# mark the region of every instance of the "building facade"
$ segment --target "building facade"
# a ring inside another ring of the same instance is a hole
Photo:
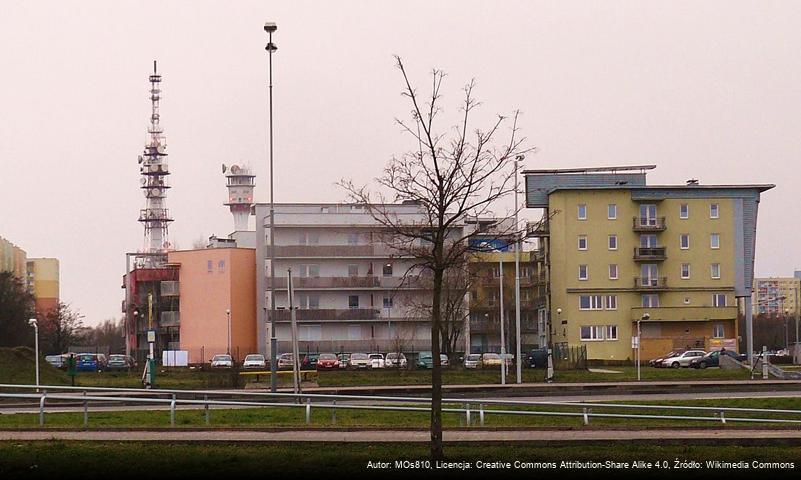
[[[12,273],[25,283],[27,273],[26,252],[22,249],[4,238],[0,236],[0,271],[7,271]]]
[[[30,293],[34,294],[35,302],[35,306],[37,314],[44,315],[52,309],[56,308],[60,300],[60,268],[58,259],[52,258],[29,258],[27,261],[27,282]]]
[[[798,313],[798,309],[799,295],[801,295],[801,278],[795,277],[763,277],[754,279],[752,298],[753,310],[753,315],[787,315],[795,317]]]
[[[699,185],[695,180],[684,185],[646,186],[646,172],[654,166],[526,171],[527,207],[544,208],[543,220],[531,227],[530,235],[542,239],[551,289],[546,308],[553,343],[586,346],[589,359],[620,361],[633,360],[638,320],[641,328],[641,357],[644,361],[676,348],[738,349],[737,304],[740,297],[750,304],[755,243],[757,210],[760,194],[773,185]]]

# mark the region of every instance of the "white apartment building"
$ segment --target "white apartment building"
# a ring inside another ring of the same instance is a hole
[[[393,350],[400,343],[404,351],[430,350],[430,320],[419,307],[430,299],[430,292],[412,268],[413,259],[399,254],[381,241],[381,226],[363,205],[345,204],[275,204],[275,246],[276,332],[278,353],[291,351],[291,333],[288,306],[287,278],[291,268],[296,301],[300,350],[315,352],[364,352]],[[269,353],[270,339],[269,311],[270,307],[270,204],[255,204],[256,236],[258,323],[258,347],[260,352]],[[392,204],[384,207],[401,222],[421,222],[422,216],[419,207],[413,204]]]

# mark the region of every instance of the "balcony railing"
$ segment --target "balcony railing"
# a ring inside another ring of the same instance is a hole
[[[526,227],[526,237],[544,237],[549,235],[549,225],[547,221],[540,221],[538,222],[527,222]]]
[[[160,327],[176,327],[180,326],[180,311],[163,311],[160,315]]]
[[[368,257],[378,257],[382,258],[397,257],[403,257],[403,253],[396,250],[386,245],[378,244],[373,245],[276,245],[274,248],[276,258],[328,258],[351,257],[355,258]],[[266,254],[269,255],[269,247],[268,245]]]
[[[667,288],[667,277],[635,277],[635,289],[642,290],[662,290]]]
[[[160,281],[161,296],[179,296],[179,281]]]
[[[634,261],[662,261],[666,259],[666,247],[662,246],[654,246],[650,247],[634,247]]]
[[[368,276],[338,276],[334,277],[293,277],[293,287],[296,289],[363,289],[418,289],[425,288],[425,283],[424,279],[413,277],[402,278],[398,277]],[[274,285],[276,289],[287,289],[287,277],[276,277]],[[272,282],[272,278],[266,277],[266,286],[269,288]]]
[[[655,232],[664,231],[666,228],[666,224],[665,217],[656,217],[652,218],[642,217],[633,217],[633,230],[636,232]]]
[[[352,309],[300,309],[296,310],[296,317],[298,321],[342,321],[365,320],[372,320],[380,318],[380,310],[372,308],[354,308]],[[286,309],[280,309],[276,311],[276,321],[290,321],[290,311]]]

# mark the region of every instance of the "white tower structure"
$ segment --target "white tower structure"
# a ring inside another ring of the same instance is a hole
[[[146,199],[145,208],[140,210],[139,221],[143,223],[144,229],[144,247],[141,255],[137,256],[136,261],[137,266],[141,268],[155,268],[163,266],[167,260],[167,252],[170,246],[168,238],[168,224],[173,221],[166,206],[166,192],[170,187],[167,181],[169,172],[166,148],[166,140],[160,122],[159,109],[161,76],[157,72],[157,62],[153,61],[153,74],[148,77],[151,84],[150,95],[152,110],[148,132],[148,140],[145,146],[143,154],[138,157],[141,176],[141,188]]]
[[[229,207],[234,219],[234,231],[244,231],[248,230],[248,220],[251,213],[253,202],[253,192],[255,185],[255,176],[249,166],[232,165],[229,169],[223,164],[222,169],[227,179],[228,198],[228,202],[223,204]]]

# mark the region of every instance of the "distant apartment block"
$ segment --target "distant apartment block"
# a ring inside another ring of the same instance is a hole
[[[750,308],[756,233],[757,209],[761,193],[774,185],[702,185],[693,180],[684,185],[646,185],[646,174],[653,166],[526,171],[527,207],[544,209],[543,221],[531,225],[529,235],[541,241],[551,286],[545,314],[551,325],[553,342],[572,346],[585,345],[590,359],[625,360],[635,358],[631,339],[636,336],[636,322],[648,313],[649,319],[642,322],[642,359],[650,359],[675,348],[738,349],[737,305],[740,298]]]
[[[34,295],[36,312],[40,315],[44,315],[52,309],[56,308],[60,300],[60,268],[58,259],[52,258],[28,258],[26,266],[27,271],[26,275],[29,291]]]
[[[0,271],[6,271],[11,272],[25,283],[27,273],[26,252],[22,249],[4,238],[0,236]]]
[[[795,276],[793,277],[763,277],[754,279],[752,298],[753,312],[754,315],[783,315],[796,316],[798,309],[799,297],[801,294],[801,278]]]

